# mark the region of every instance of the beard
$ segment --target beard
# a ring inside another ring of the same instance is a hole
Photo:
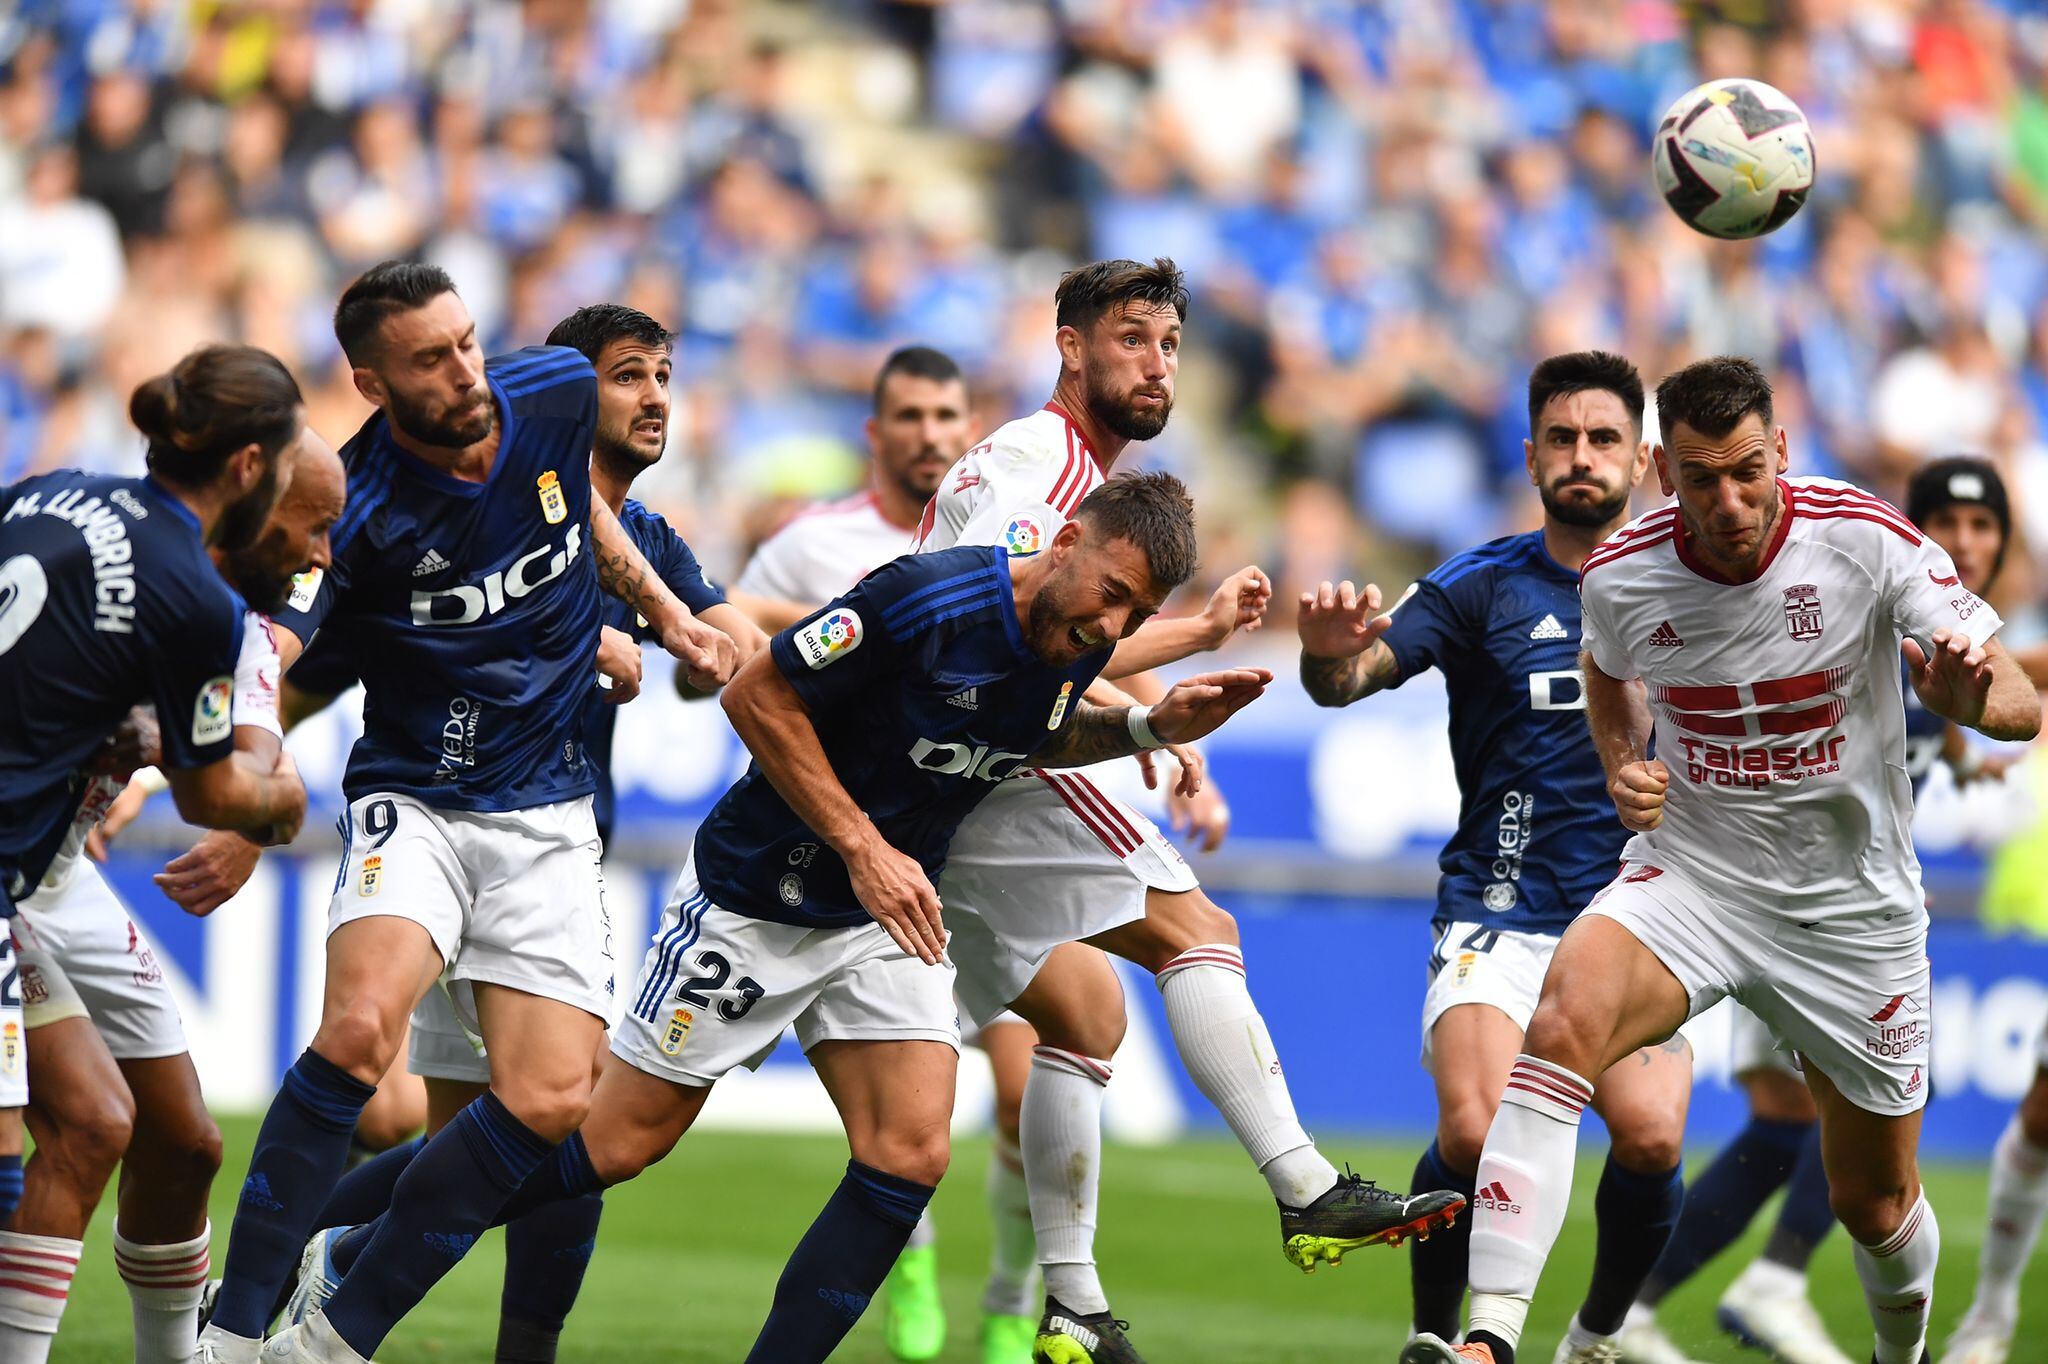
[[[430,414],[424,407],[416,405],[388,386],[387,416],[394,426],[413,439],[432,446],[454,449],[463,449],[486,438],[495,426],[495,405],[487,388],[480,390],[481,403],[436,416]]]
[[[1171,395],[1162,393],[1164,400],[1157,409],[1139,410],[1132,404],[1138,390],[1119,395],[1096,386],[1091,376],[1087,392],[1087,403],[1091,414],[1101,426],[1120,438],[1130,441],[1148,441],[1161,433],[1169,422],[1172,405]]]
[[[273,616],[285,608],[294,576],[304,565],[285,567],[278,564],[283,535],[274,531],[260,536],[255,543],[229,552],[226,556],[227,574],[251,609]]]
[[[1563,524],[1583,528],[1595,528],[1608,524],[1619,517],[1627,507],[1630,491],[1627,487],[1620,488],[1591,503],[1563,497],[1562,484],[1553,484],[1539,488],[1539,496],[1547,515]]]
[[[595,432],[593,442],[594,453],[611,467],[644,471],[659,462],[665,450],[667,430],[664,424],[663,443],[650,451],[634,443],[633,429],[643,417],[637,414],[626,422],[611,426],[600,424]]]
[[[246,495],[223,510],[215,529],[214,544],[228,552],[245,551],[257,541],[278,500],[279,482],[278,460],[274,456],[261,481]]]

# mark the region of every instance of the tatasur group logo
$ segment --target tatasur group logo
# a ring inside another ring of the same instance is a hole
[[[848,608],[837,608],[818,618],[795,635],[794,640],[809,667],[814,670],[822,668],[858,647],[864,637],[863,625],[857,613]]]
[[[1025,514],[1014,515],[1006,524],[1002,534],[1002,543],[1008,554],[1021,557],[1035,554],[1041,550],[1045,538],[1042,526],[1036,518]]]

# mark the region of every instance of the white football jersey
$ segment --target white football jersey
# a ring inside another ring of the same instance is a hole
[[[244,637],[235,672],[232,717],[233,725],[259,727],[283,739],[277,691],[281,664],[269,618],[260,613],[248,610],[244,622]],[[41,885],[49,888],[62,883],[82,850],[88,832],[100,822],[125,784],[110,777],[97,777],[87,786],[64,842],[46,872]]]
[[[1100,462],[1077,426],[1058,405],[1049,403],[1042,410],[1004,425],[971,450],[948,472],[925,512],[914,544],[918,553],[964,545],[1000,545],[1016,556],[1040,551],[1072,515],[1084,497],[1104,480]]]
[[[873,570],[911,551],[912,533],[886,519],[875,494],[871,491],[805,510],[758,547],[735,584],[735,591],[806,604],[821,604],[843,594]]]
[[[1944,628],[1982,644],[2003,624],[1994,609],[1961,586],[1950,557],[1888,503],[1834,479],[1780,479],[1785,514],[1754,581],[1729,583],[1691,555],[1675,505],[1639,517],[1593,552],[1582,573],[1583,644],[1609,677],[1644,680],[1655,722],[1655,753],[1671,771],[1662,825],[1627,845],[1628,862],[1670,865],[1727,901],[1805,922],[1862,915],[1886,918],[1925,913],[1918,865],[1909,834],[1913,803],[1906,761],[1900,640],[1910,634],[1925,648],[1932,633]]]

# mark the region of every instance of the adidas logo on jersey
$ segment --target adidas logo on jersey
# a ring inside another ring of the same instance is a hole
[[[412,570],[412,576],[417,578],[441,571],[449,567],[448,561],[438,554],[436,550],[430,548]]]
[[[1519,1214],[1522,1210],[1521,1205],[1512,1201],[1505,1187],[1500,1181],[1496,1180],[1476,1193],[1475,1200],[1478,1205],[1492,1211]]]
[[[1064,1335],[1091,1352],[1101,1343],[1099,1335],[1084,1325],[1066,1316],[1054,1315],[1047,1319],[1044,1334],[1053,1335]]]
[[[1560,640],[1568,638],[1568,633],[1562,626],[1554,614],[1546,614],[1540,623],[1532,629],[1528,637],[1531,641]]]
[[[1684,642],[1667,619],[1653,631],[1648,641],[1650,647],[1671,648],[1682,647]]]
[[[970,711],[978,710],[978,696],[976,687],[971,687],[948,698],[948,704]]]

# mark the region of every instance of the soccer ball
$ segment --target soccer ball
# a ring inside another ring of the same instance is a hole
[[[1663,199],[1682,220],[1701,233],[1722,239],[1745,239],[1771,232],[1790,220],[1804,203],[1814,181],[1815,159],[1811,130],[1803,113],[1787,95],[1760,81],[1736,78],[1712,81],[1691,90],[1671,105],[1656,130],[1652,157],[1654,180]]]

